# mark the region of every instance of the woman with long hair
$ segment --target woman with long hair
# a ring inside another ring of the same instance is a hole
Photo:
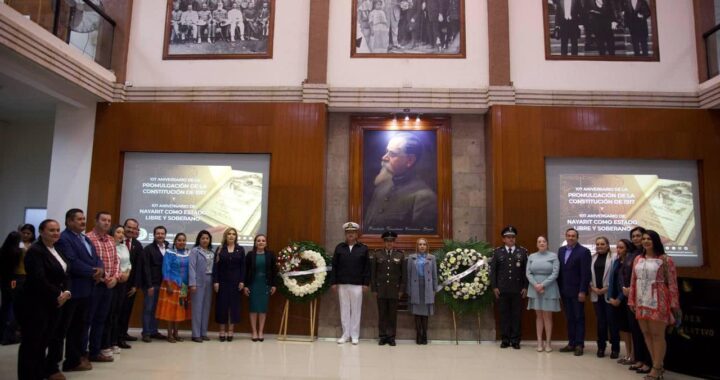
[[[219,338],[220,342],[232,342],[234,325],[240,321],[241,292],[244,288],[245,268],[245,253],[243,248],[237,243],[238,235],[236,228],[229,228],[224,232],[221,244],[216,251],[213,272],[213,289],[217,293],[215,318],[219,326]]]
[[[619,332],[621,340],[625,343],[626,351],[625,356],[619,359],[618,363],[625,365],[634,363],[634,356],[628,316],[627,297],[622,293],[623,281],[623,268],[625,261],[629,254],[632,244],[628,239],[621,239],[616,244],[616,258],[613,262],[608,283],[608,290],[605,297],[607,301],[612,307],[612,318]]]
[[[636,316],[634,312],[628,308],[628,319],[630,327],[632,340],[634,358],[634,362],[630,365],[629,369],[641,374],[646,374],[650,372],[652,363],[650,354],[644,337]],[[643,252],[642,243],[642,236],[646,231],[643,227],[637,226],[630,230],[629,234],[632,244],[623,266],[623,293],[626,297],[630,297],[631,280],[635,262],[635,258]]]
[[[528,291],[528,310],[535,310],[536,318],[537,352],[551,352],[552,330],[553,326],[551,313],[560,311],[560,294],[557,282],[560,266],[557,254],[548,250],[548,241],[546,237],[541,235],[537,239],[536,243],[538,251],[528,256],[528,260],[526,268],[526,276],[529,282]],[[545,332],[546,342],[543,338],[543,329]]]
[[[189,284],[193,303],[192,314],[192,342],[202,343],[210,338],[207,335],[210,309],[212,298],[212,281],[213,267],[215,254],[212,250],[212,235],[206,230],[201,230],[197,235],[195,244],[189,255]]]
[[[437,264],[435,256],[429,253],[429,245],[426,239],[421,238],[416,241],[416,252],[410,255],[407,260],[407,272],[408,278],[406,284],[410,312],[414,315],[415,319],[416,333],[416,344],[423,345],[427,344],[427,335],[428,317],[434,314],[434,309],[435,293],[438,286]]]
[[[264,338],[263,334],[269,300],[269,296],[273,295],[276,291],[275,280],[277,273],[277,266],[275,254],[271,251],[267,249],[267,239],[266,235],[260,234],[255,237],[253,248],[247,255],[245,264],[246,270],[245,280],[248,285],[244,290],[245,294],[250,297],[249,307],[250,311],[249,315],[252,332],[252,342],[263,342]]]
[[[157,318],[168,322],[167,332],[167,341],[171,343],[180,342],[184,340],[178,335],[178,323],[190,319],[190,300],[188,296],[188,283],[189,255],[186,250],[186,242],[187,238],[184,233],[176,233],[173,243],[172,249],[168,249],[164,255],[162,271],[163,279],[159,292],[156,313]]]
[[[639,323],[652,359],[652,369],[645,379],[654,380],[663,378],[666,347],[665,332],[667,327],[676,323],[676,316],[680,309],[676,267],[672,259],[666,254],[659,234],[652,230],[647,230],[642,236],[643,254],[636,257],[632,275],[630,295],[628,305],[634,312]]]

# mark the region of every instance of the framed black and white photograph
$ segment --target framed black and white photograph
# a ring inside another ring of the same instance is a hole
[[[351,56],[357,58],[465,58],[465,31],[464,0],[352,0]]]
[[[610,61],[615,60],[638,61],[659,61],[657,15],[655,0],[542,0],[544,13],[546,59],[555,60],[595,60]]]
[[[255,58],[272,58],[273,35],[275,0],[168,0],[163,55],[163,59],[232,59]]]

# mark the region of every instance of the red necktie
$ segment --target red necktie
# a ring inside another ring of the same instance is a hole
[[[131,248],[131,241],[130,239],[126,239],[126,245],[129,251]]]

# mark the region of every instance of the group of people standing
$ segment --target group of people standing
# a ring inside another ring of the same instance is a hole
[[[204,230],[199,232],[194,247],[188,251],[186,234],[176,233],[172,245],[165,241],[167,230],[162,225],[153,229],[153,242],[144,247],[138,240],[139,224],[136,219],[126,219],[123,225],[112,225],[112,215],[107,212],[96,213],[94,229],[85,234],[86,220],[83,210],[71,208],[65,215],[65,231],[56,220],[46,219],[39,226],[40,238],[34,240],[34,227],[27,225],[8,235],[0,252],[0,270],[3,296],[2,311],[3,344],[20,343],[18,358],[18,379],[65,379],[64,372],[93,370],[92,362],[112,362],[121,349],[130,349],[128,342],[139,339],[128,334],[128,326],[137,291],[141,290],[144,296],[142,319],[142,340],[146,343],[158,338],[173,343],[184,340],[178,335],[178,323],[192,319],[192,341],[199,343],[208,340],[208,326],[212,294],[217,293],[215,317],[220,327],[220,341],[233,341],[233,325],[239,322],[242,294],[250,297],[250,318],[253,342],[264,342],[263,330],[270,296],[275,292],[276,256],[268,249],[266,235],[256,235],[252,251],[247,253],[237,242],[238,233],[233,227],[225,230],[220,246],[213,250],[211,233]],[[167,335],[160,334],[158,320],[167,321]]]
[[[528,297],[528,309],[536,311],[537,352],[551,352],[552,314],[563,309],[567,320],[568,344],[558,351],[582,356],[584,352],[585,330],[585,303],[588,297],[593,304],[597,323],[597,357],[605,357],[608,340],[610,344],[610,357],[652,380],[663,377],[666,347],[665,334],[666,328],[678,322],[680,309],[676,267],[672,259],[666,254],[659,233],[636,226],[630,232],[630,239],[621,239],[616,244],[616,253],[612,253],[609,240],[605,237],[598,237],[595,242],[595,253],[578,243],[578,231],[570,227],[565,234],[566,244],[556,253],[549,251],[547,237],[537,237],[537,252],[528,256],[526,249],[515,245],[516,229],[509,225],[502,232],[504,245],[495,250],[491,264],[491,277],[500,312],[502,347],[512,346],[519,350],[522,298]],[[626,353],[620,358],[620,338],[625,342]]]
[[[629,31],[634,56],[649,56],[649,29],[648,22],[652,14],[648,0],[549,0],[554,5],[555,27],[552,32],[554,38],[561,40],[561,55],[579,55],[579,37],[584,36],[585,52],[595,49],[600,56],[612,56],[616,55],[615,38],[615,30],[620,29]],[[568,52],[568,43],[571,47]]]
[[[236,38],[240,41],[247,40],[257,40],[266,39],[269,33],[270,7],[270,0],[175,0],[170,14],[171,34],[170,39],[171,43],[192,42],[202,43],[203,38],[209,43],[215,43],[220,38],[234,42]]]
[[[387,53],[394,50],[399,51],[425,46],[436,51],[443,51],[448,49],[460,31],[460,0],[359,0],[357,12],[357,46],[362,51],[368,51],[372,53]]]

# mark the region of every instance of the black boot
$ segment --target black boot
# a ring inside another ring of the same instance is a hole
[[[422,345],[422,317],[416,315],[415,318],[416,338],[416,344],[420,345],[421,343]]]
[[[422,316],[421,318],[422,322],[422,326],[421,330],[422,334],[422,344],[425,345],[427,344],[427,335],[428,321],[428,317],[426,316]]]

